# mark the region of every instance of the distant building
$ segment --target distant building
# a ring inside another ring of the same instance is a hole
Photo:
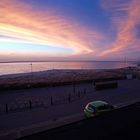
[[[140,64],[137,64],[137,76],[139,80],[140,78]]]
[[[128,79],[132,79],[133,77],[133,73],[132,69],[128,67],[125,71],[126,77]]]
[[[140,69],[140,64],[137,64],[137,68]]]

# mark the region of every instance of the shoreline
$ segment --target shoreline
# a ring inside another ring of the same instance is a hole
[[[136,77],[136,68],[134,67],[130,67],[126,68],[110,69],[56,69],[44,71],[29,73],[12,74],[8,75],[4,75],[0,76],[0,90],[22,89],[31,88],[36,88],[48,86],[57,86],[69,84],[76,84],[86,82],[92,82],[96,80],[115,80],[126,79],[126,70],[131,70],[131,73],[132,71],[134,77]]]

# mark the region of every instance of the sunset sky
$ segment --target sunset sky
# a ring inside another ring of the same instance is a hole
[[[0,61],[11,61],[50,60],[123,60],[125,57],[129,60],[140,60],[140,0],[0,0]]]

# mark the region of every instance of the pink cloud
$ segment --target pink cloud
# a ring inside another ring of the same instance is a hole
[[[99,33],[76,24],[74,21],[70,21],[62,16],[55,13],[58,13],[50,9],[46,11],[34,11],[33,7],[24,3],[20,1],[20,2],[16,0],[1,0],[0,5],[0,35],[2,35],[13,38],[16,38],[11,41],[19,41],[27,43],[31,43],[36,44],[53,46],[63,48],[69,48],[73,50],[73,51],[72,55],[83,54],[94,52],[95,48],[96,49],[94,40],[96,40],[100,39],[102,35]],[[5,40],[8,39],[6,37]]]
[[[124,12],[122,13],[126,12],[124,13],[126,14],[118,14],[121,15],[122,16],[118,16],[118,15],[112,18],[113,20],[113,24],[114,22],[117,27],[117,35],[116,39],[112,45],[106,50],[105,50],[99,54],[99,56],[104,57],[104,56],[108,56],[120,53],[127,52],[132,49],[135,45],[135,49],[139,49],[139,42],[136,36],[135,28],[139,23],[140,25],[140,15],[139,17],[140,9],[140,1],[138,0],[133,0],[128,6],[128,3],[124,5],[114,5],[118,8],[114,9],[117,11],[117,14],[119,10],[120,13]]]

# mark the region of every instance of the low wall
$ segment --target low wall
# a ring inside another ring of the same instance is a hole
[[[42,122],[40,123],[34,124],[30,126],[14,129],[10,131],[5,132],[1,132],[0,135],[0,140],[11,140],[19,138],[30,135],[36,133],[48,130],[54,128],[62,126],[68,124],[76,122],[84,119],[85,118],[83,113],[78,113],[80,114],[77,114],[70,116],[65,117],[56,119],[51,121]]]

